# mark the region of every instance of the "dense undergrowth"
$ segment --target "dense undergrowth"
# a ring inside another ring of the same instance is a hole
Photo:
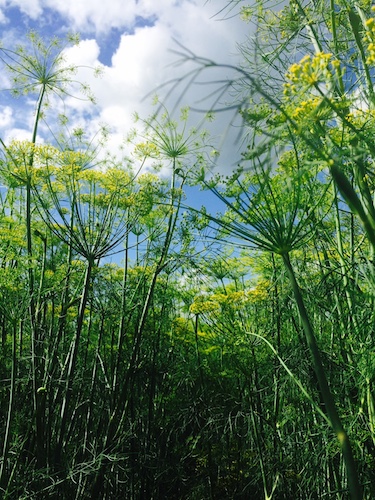
[[[231,83],[238,92],[238,107],[247,136],[241,167],[227,176],[211,175],[206,134],[186,129],[187,110],[183,110],[181,123],[173,121],[166,110],[143,121],[143,131],[129,139],[135,144],[134,157],[118,159],[103,154],[104,142],[89,140],[80,128],[56,141],[37,142],[41,121],[49,117],[55,125],[51,100],[66,96],[75,71],[64,65],[62,46],[54,40],[49,46],[33,33],[28,50],[0,49],[2,62],[11,70],[15,95],[36,95],[35,122],[28,141],[1,142],[0,253],[0,395],[1,451],[0,486],[3,499],[118,499],[355,499],[375,497],[375,275],[374,138],[375,125],[373,85],[374,29],[371,6],[364,2],[300,2],[292,0],[277,14],[264,3],[242,9],[243,18],[257,24],[257,60],[250,58],[250,47],[242,47],[244,67],[232,68],[236,75]],[[185,186],[214,193],[221,208],[189,209],[184,192]],[[216,64],[196,58],[197,76]],[[161,165],[170,169],[168,180],[158,175]]]

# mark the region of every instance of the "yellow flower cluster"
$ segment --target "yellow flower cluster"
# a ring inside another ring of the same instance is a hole
[[[375,62],[375,18],[371,18],[366,21],[365,25],[366,29],[367,54],[366,63],[369,64],[374,64]],[[372,10],[375,10],[373,7]]]
[[[298,106],[294,108],[291,114],[292,118],[296,121],[300,121],[315,112],[323,100],[319,97],[314,97],[300,102]]]
[[[190,307],[190,312],[194,314],[209,313],[217,313],[229,307],[237,308],[239,306],[257,302],[267,299],[268,295],[269,282],[266,280],[260,280],[254,288],[246,291],[234,291],[227,294],[219,293],[213,294],[209,296],[198,296]]]
[[[253,303],[256,302],[260,302],[267,299],[268,297],[268,290],[270,286],[270,284],[268,280],[262,279],[260,280],[259,280],[256,286],[247,293],[249,301]]]
[[[246,293],[243,291],[234,291],[236,292],[231,292],[227,294],[215,294],[210,297],[210,301],[211,300],[223,305],[225,304],[228,305],[242,303],[246,300]]]
[[[340,64],[339,60],[333,60],[330,53],[319,52],[312,57],[309,55],[304,56],[299,63],[296,63],[292,65],[286,75],[287,83],[284,84],[284,95],[288,96],[296,94],[302,89],[316,86],[321,83],[328,83],[332,81]]]
[[[134,152],[137,158],[141,158],[142,159],[146,157],[149,158],[153,158],[155,159],[160,158],[160,152],[158,148],[154,143],[148,141],[146,142],[138,143],[135,147],[135,148]]]
[[[197,314],[217,312],[220,310],[220,306],[218,302],[214,301],[207,297],[200,296],[195,299],[195,300],[193,304],[191,304],[190,308],[190,312],[193,314]]]
[[[354,125],[359,128],[361,128],[364,130],[370,126],[375,126],[375,109],[353,109],[346,115],[346,120]]]
[[[28,141],[23,141],[13,140],[10,144],[7,150],[9,156],[7,164],[8,171],[7,174],[9,184],[14,187],[19,187],[30,182],[34,172],[31,166],[36,163],[36,158],[38,151],[37,145]]]
[[[187,319],[182,317],[178,317],[173,320],[173,330],[177,335],[181,335],[186,334],[189,330],[189,323]]]
[[[243,6],[242,8],[241,6],[240,15],[241,19],[246,22],[250,22],[252,18],[254,13],[254,9],[252,7],[248,6]]]

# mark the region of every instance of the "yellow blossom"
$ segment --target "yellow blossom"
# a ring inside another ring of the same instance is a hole
[[[340,66],[340,62],[332,58],[332,54],[328,53],[320,52],[313,56],[307,55],[302,58],[299,63],[295,63],[291,65],[286,75],[286,82],[284,85],[284,94],[289,95],[296,94],[300,90],[316,86],[320,83],[329,83],[335,76]]]
[[[144,157],[155,158],[159,158],[160,156],[160,152],[157,146],[153,143],[148,141],[149,142],[144,142],[137,144],[134,151],[137,157],[144,158]]]
[[[190,307],[190,312],[194,314],[198,314],[216,312],[220,310],[220,305],[215,301],[213,301],[206,297],[198,297],[195,301]]]

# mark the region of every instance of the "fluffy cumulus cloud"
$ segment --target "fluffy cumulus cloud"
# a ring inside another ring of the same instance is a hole
[[[135,25],[138,19],[142,18],[146,19],[157,18],[165,12],[169,10],[174,9],[185,3],[194,3],[192,0],[125,0],[112,0],[108,2],[100,0],[0,0],[0,7],[7,8],[18,8],[20,12],[33,19],[41,18],[44,14],[44,9],[49,9],[57,13],[67,20],[71,28],[80,31],[87,31],[91,30],[98,33],[107,31],[113,28],[123,28],[128,29]]]
[[[11,126],[13,122],[13,115],[12,108],[9,106],[0,106],[0,128],[3,128]]]
[[[39,0],[0,0],[0,8],[2,8],[3,14],[7,19],[7,9],[12,8],[18,8],[22,14],[26,15],[32,19],[36,19],[43,14],[43,2]]]
[[[59,20],[54,29],[58,34],[62,27],[80,31],[82,40],[79,46],[69,49],[66,54],[68,61],[80,66],[76,79],[89,84],[98,102],[94,109],[88,101],[78,101],[69,98],[65,104],[67,113],[72,113],[77,126],[86,126],[92,131],[102,123],[109,124],[112,134],[111,141],[114,146],[133,126],[132,118],[134,111],[145,117],[151,112],[152,94],[157,91],[161,99],[173,107],[180,95],[184,85],[179,86],[171,95],[172,86],[166,83],[185,74],[192,66],[188,64],[176,64],[180,58],[175,52],[181,50],[180,44],[199,56],[225,63],[237,63],[237,44],[246,39],[248,26],[241,22],[237,15],[223,20],[226,11],[221,9],[228,4],[229,0],[157,0],[112,0],[108,2],[99,0],[0,0],[0,4],[6,17],[9,13],[9,7],[18,7],[22,15],[22,23],[28,15],[31,20],[39,16],[42,35],[46,29],[47,18],[51,24],[54,17],[50,14],[55,12]],[[181,100],[181,105],[210,106],[199,102],[214,88],[206,84],[209,77],[204,77],[206,85],[192,85]],[[214,127],[215,134],[225,130],[227,126],[219,120]],[[100,78],[94,78],[92,68],[100,66],[104,69]],[[216,79],[224,79],[231,76],[226,71],[214,74]],[[10,29],[16,29],[14,15],[10,19]],[[0,118],[0,130],[5,120]],[[49,34],[54,27],[49,25]],[[116,32],[117,38],[111,36]]]
[[[47,7],[56,10],[63,16],[69,19],[70,25],[78,31],[91,29],[97,32],[104,32],[109,29],[114,28],[120,28],[133,25],[138,14],[138,12],[142,15],[144,11],[142,0],[138,6],[137,0],[128,0],[125,2],[118,0],[107,2],[100,0],[39,0]]]

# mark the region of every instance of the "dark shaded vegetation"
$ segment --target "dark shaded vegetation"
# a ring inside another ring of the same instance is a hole
[[[71,81],[73,69],[64,67],[59,43],[48,45],[32,34],[33,52],[0,50],[3,62],[11,67],[15,94],[28,90],[36,95],[36,115],[30,141],[1,142],[0,255],[0,394],[1,452],[0,485],[2,498],[131,499],[370,499],[375,497],[375,280],[374,267],[375,229],[373,140],[375,125],[372,67],[375,57],[375,25],[369,4],[292,2],[276,16],[263,4],[241,10],[244,17],[257,21],[257,60],[247,60],[230,84],[244,92],[239,97],[247,143],[240,168],[228,176],[211,176],[206,135],[186,130],[187,110],[183,111],[181,125],[173,122],[166,111],[143,122],[143,132],[131,139],[135,145],[133,160],[110,158],[79,129],[55,145],[37,143],[39,125],[54,109],[44,107],[50,98],[64,98]],[[186,184],[215,193],[222,210],[217,214],[186,208],[184,194]],[[141,169],[152,162],[156,173],[161,166],[169,168],[169,180]],[[290,44],[296,44],[303,57],[290,61]],[[196,58],[198,74],[213,64]],[[276,75],[273,88],[263,86],[268,75]],[[121,250],[121,256],[112,264],[107,258]],[[50,61],[48,74],[40,68],[43,61]],[[270,62],[269,46],[278,49]],[[250,49],[242,48],[246,60]]]

